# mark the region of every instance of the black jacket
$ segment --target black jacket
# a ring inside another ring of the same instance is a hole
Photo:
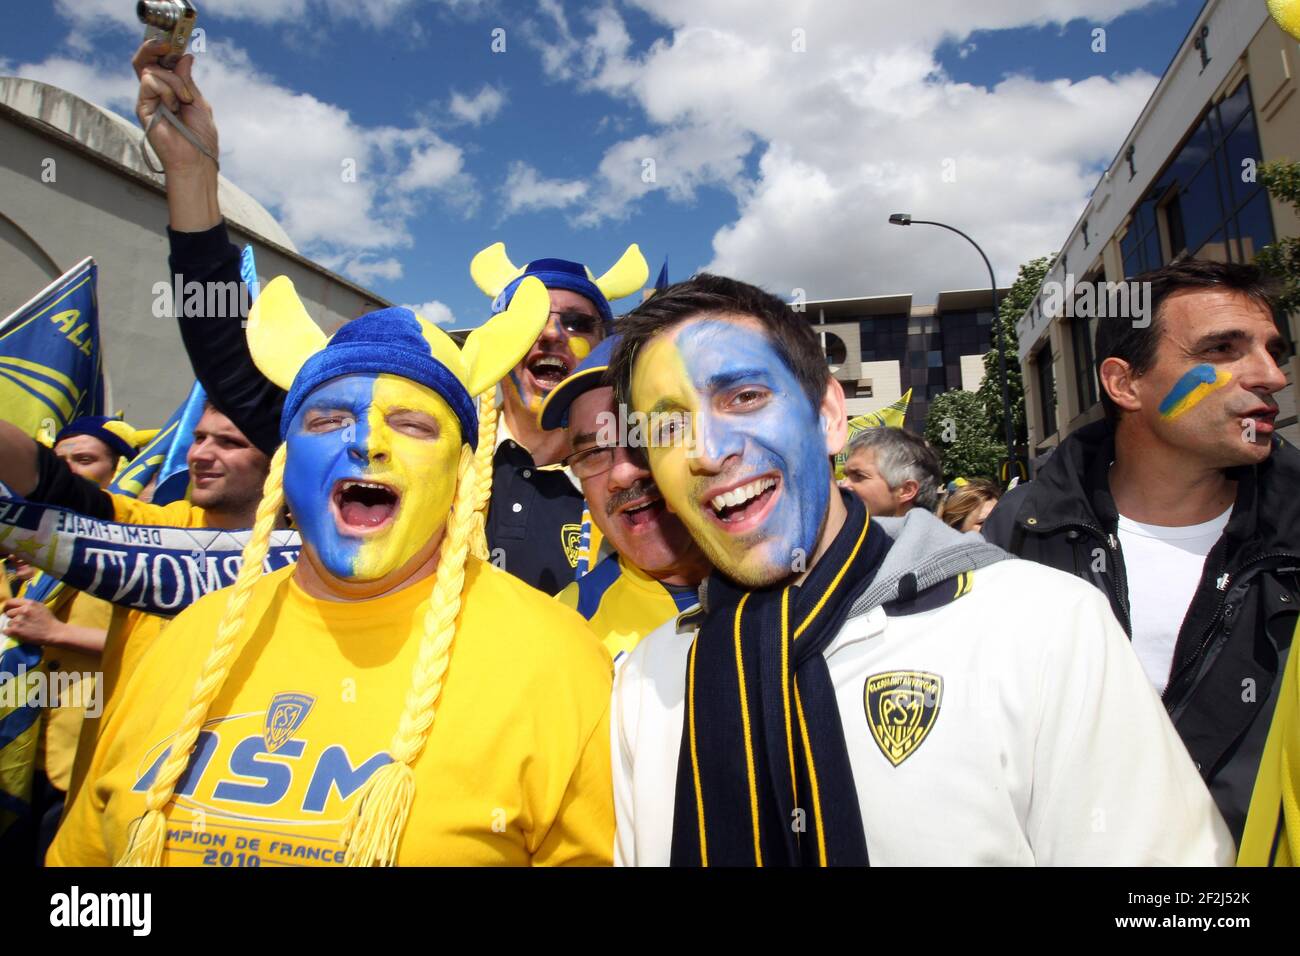
[[[196,377],[214,406],[229,418],[254,445],[270,457],[278,446],[280,417],[286,393],[263,376],[253,362],[244,331],[245,315],[209,316],[191,307],[191,314],[185,315],[185,296],[175,306],[182,339]],[[241,283],[240,251],[230,240],[224,220],[212,229],[197,233],[182,233],[167,229],[170,246],[169,261],[174,278],[183,290],[187,283]]]
[[[1204,571],[1177,638],[1170,680],[1163,697],[1166,708],[1236,839],[1240,839],[1287,652],[1295,629],[1300,593],[1300,451],[1277,440],[1271,456],[1260,465],[1233,470],[1239,487],[1230,522],[1206,559]],[[986,539],[1020,557],[1060,569],[1089,581],[1105,593],[1117,618],[1131,636],[1127,578],[1117,533],[1118,515],[1109,489],[1108,470],[1114,458],[1113,431],[1105,421],[1083,427],[1065,438],[1034,481],[1011,490],[996,507],[982,528]]]

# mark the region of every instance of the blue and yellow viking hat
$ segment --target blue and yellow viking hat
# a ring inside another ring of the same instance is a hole
[[[329,340],[310,317],[288,278],[280,275],[265,286],[249,313],[247,337],[254,362],[267,378],[287,391],[280,430],[283,441],[291,421],[307,396],[322,383],[351,373],[395,374],[432,389],[446,401],[460,422],[463,440],[473,448],[477,447],[478,422],[474,398],[496,385],[527,352],[548,321],[549,297],[540,279],[520,283],[509,307],[469,334],[463,348],[437,326],[405,308],[384,308],[346,323]]]
[[[508,257],[503,242],[498,242],[482,250],[473,257],[470,267],[471,276],[482,291],[493,299],[492,312],[496,314],[508,308],[521,284],[528,277],[537,277],[546,288],[564,289],[582,295],[592,301],[607,324],[614,321],[610,301],[630,295],[644,287],[649,275],[649,267],[638,246],[632,243],[612,267],[598,278],[584,264],[556,258],[535,259],[524,267],[516,267]]]

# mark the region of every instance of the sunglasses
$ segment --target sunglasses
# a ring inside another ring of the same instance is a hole
[[[563,311],[559,312],[550,312],[548,316],[557,316],[563,329],[570,334],[587,336],[596,334],[603,330],[604,322],[601,317],[578,311]]]

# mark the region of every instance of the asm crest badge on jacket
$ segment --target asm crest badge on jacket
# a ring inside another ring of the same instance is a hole
[[[942,702],[943,680],[940,675],[917,671],[893,671],[869,676],[864,685],[864,703],[868,724],[874,739],[884,756],[895,768],[914,753],[927,737],[937,717]]]

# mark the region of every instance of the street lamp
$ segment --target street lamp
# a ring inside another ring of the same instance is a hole
[[[934,225],[948,230],[957,234],[968,241],[979,253],[989,273],[991,285],[994,320],[997,330],[997,345],[1003,405],[1005,438],[1008,466],[1015,460],[1014,439],[1009,391],[1009,384],[1002,329],[1000,319],[996,278],[988,258],[978,244],[968,235],[952,226],[935,221],[915,220],[907,213],[894,213],[889,216],[889,224],[908,226],[915,224]]]

